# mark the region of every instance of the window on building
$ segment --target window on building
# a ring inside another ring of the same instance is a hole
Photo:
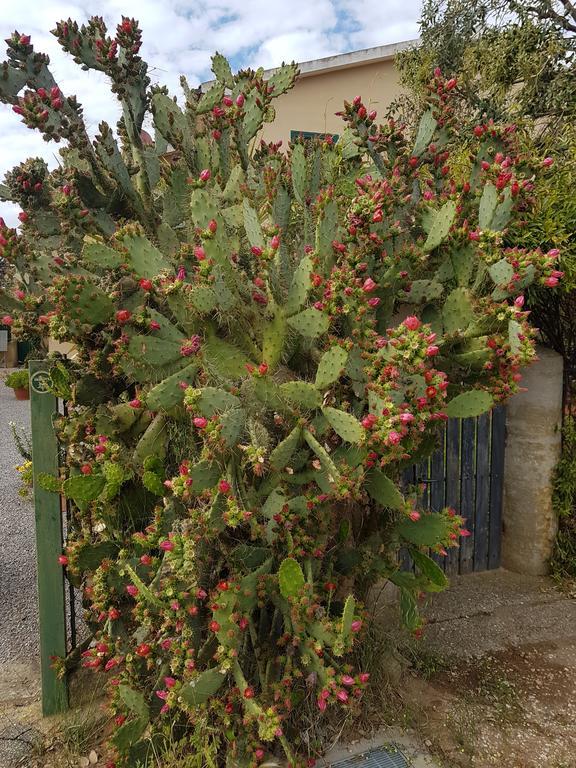
[[[307,140],[318,138],[322,139],[331,138],[332,143],[336,143],[339,139],[339,135],[335,134],[328,134],[320,132],[291,130],[290,135],[290,140],[293,141],[300,138]]]

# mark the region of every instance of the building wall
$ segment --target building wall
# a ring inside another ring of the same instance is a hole
[[[392,59],[303,76],[298,79],[294,88],[274,101],[276,112],[276,120],[271,124],[265,124],[260,136],[267,142],[282,140],[285,146],[290,138],[290,131],[309,131],[322,133],[341,134],[345,126],[341,118],[337,117],[334,113],[341,110],[345,99],[349,101],[360,94],[366,106],[377,110],[381,116],[391,102],[401,93],[398,74]]]

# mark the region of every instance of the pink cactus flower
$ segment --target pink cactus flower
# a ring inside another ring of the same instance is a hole
[[[413,331],[418,329],[421,325],[421,321],[415,316],[407,316],[403,322],[404,326],[409,330]]]

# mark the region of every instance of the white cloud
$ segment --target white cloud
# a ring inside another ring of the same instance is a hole
[[[114,125],[118,116],[118,108],[103,76],[94,72],[83,72],[59,47],[54,37],[49,32],[58,20],[69,17],[83,23],[91,15],[101,15],[112,31],[123,15],[138,18],[143,32],[142,56],[149,62],[152,82],[168,85],[172,93],[179,95],[179,76],[184,73],[192,86],[210,78],[210,54],[217,49],[229,57],[237,67],[277,66],[283,61],[304,61],[367,47],[405,40],[416,36],[421,0],[293,0],[289,3],[277,0],[94,0],[87,14],[86,3],[31,0],[24,6],[20,0],[1,0],[0,33],[4,39],[15,29],[31,36],[36,50],[47,53],[51,60],[51,69],[65,94],[76,94],[83,107],[89,131],[93,134],[102,119]],[[13,166],[29,156],[44,156],[52,167],[57,159],[58,145],[43,142],[40,135],[25,128],[7,106],[0,104],[0,178]],[[16,220],[17,208],[0,203],[0,214],[13,225]]]

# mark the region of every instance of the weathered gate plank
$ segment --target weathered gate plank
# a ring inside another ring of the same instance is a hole
[[[477,427],[476,452],[476,487],[475,520],[473,535],[474,541],[474,571],[486,570],[488,566],[490,510],[489,504],[490,486],[490,446],[491,424],[490,412],[478,416]]]
[[[440,511],[444,508],[445,502],[445,448],[446,432],[443,430],[439,446],[437,450],[433,453],[430,460],[429,477],[430,482],[429,485],[429,506],[431,510],[436,512]],[[446,556],[438,555],[434,555],[433,558],[443,569],[445,565]]]
[[[461,421],[457,419],[450,419],[447,424],[446,435],[446,493],[445,495],[446,505],[453,508],[458,512],[460,508],[460,494],[461,486],[460,463],[460,443]],[[450,548],[445,559],[445,569],[447,574],[454,574],[458,573],[459,567],[459,549],[455,548]]]
[[[465,518],[467,527],[473,534],[475,525],[475,455],[476,420],[472,418],[463,420],[461,438],[461,495],[460,514]],[[470,573],[474,567],[474,536],[461,539],[460,546],[460,573]]]

